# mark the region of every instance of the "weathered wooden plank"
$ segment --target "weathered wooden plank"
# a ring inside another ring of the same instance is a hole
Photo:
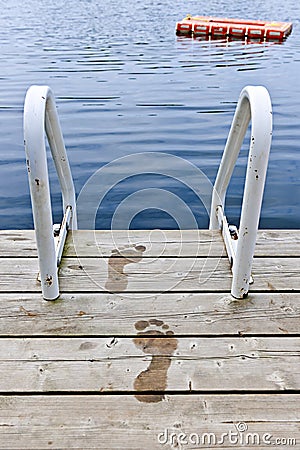
[[[111,257],[107,259],[80,258],[79,264],[74,263],[74,258],[64,258],[60,271],[60,283],[62,291],[70,291],[69,278],[73,278],[76,285],[75,290],[99,290],[106,290],[112,292],[124,292],[129,291],[144,292],[187,291],[225,290],[230,289],[230,271],[227,259],[217,258],[202,259],[184,258],[145,258],[141,256],[136,258]]]
[[[231,282],[231,273],[228,260],[224,258],[145,258],[141,256],[132,258],[113,257],[109,258],[82,258],[78,260],[74,258],[63,258],[60,270],[60,286],[61,292],[96,292],[101,291],[124,292],[163,292],[171,290],[175,292],[203,292],[207,291],[224,292],[230,292]],[[268,291],[300,291],[300,258],[256,258],[253,264],[253,271],[254,283],[251,287],[251,292]],[[38,270],[38,262],[36,258],[0,258],[0,291],[14,292],[40,291],[40,285],[36,278]]]
[[[300,390],[300,337],[272,338],[251,337],[247,338],[179,338],[162,322],[157,321],[153,324],[140,324],[141,333],[133,338],[42,338],[4,338],[0,339],[0,392],[77,392],[87,391],[98,392],[136,392],[138,400],[145,401],[139,394],[146,391],[157,393],[149,401],[158,402],[164,399],[164,391],[181,392],[206,391],[243,391]],[[147,334],[150,329],[155,336]]]
[[[144,257],[158,256],[169,257],[174,257],[179,256],[184,257],[205,256],[226,256],[222,237],[219,231],[204,230],[140,230],[118,231],[76,231],[69,234],[65,249],[65,256],[75,256],[77,255],[89,257],[110,256],[114,250],[118,249],[123,256],[132,256],[132,249],[137,246],[143,246],[147,249],[142,253]],[[287,256],[300,257],[300,230],[259,230],[258,232],[255,256]]]
[[[118,249],[125,256],[131,256],[133,249],[137,246],[145,246],[144,257],[159,256],[169,257],[174,256],[188,257],[197,255],[202,256],[216,256],[225,255],[222,237],[218,231],[202,230],[139,230],[119,231],[101,230],[82,230],[74,232],[70,232],[65,245],[65,256],[74,256],[79,255],[88,257],[111,256],[113,250]],[[300,256],[300,230],[259,230],[256,248],[255,256]],[[5,230],[0,232],[0,257],[37,257],[34,230]]]
[[[128,295],[103,293],[97,294],[62,294],[59,300],[52,302],[43,301],[41,294],[0,294],[0,335],[4,336],[25,335],[29,336],[40,335],[78,335],[93,336],[97,335],[108,336],[115,335],[120,336],[132,335],[136,333],[139,322],[154,319],[167,323],[176,335],[218,335],[231,334],[235,335],[262,334],[266,335],[275,334],[294,334],[299,333],[300,314],[300,294],[280,294],[272,292],[264,294],[249,294],[247,299],[235,300],[229,294],[217,293],[168,293],[144,296],[137,294]]]
[[[115,231],[107,230],[79,230],[68,233],[63,255],[73,257],[78,255],[86,257],[110,257],[117,249],[124,256],[132,256],[136,248],[144,246],[143,257],[162,256],[183,256],[187,257],[196,255],[201,256],[220,256],[225,255],[224,246],[220,232],[207,230],[119,230]],[[35,237],[33,230],[13,230],[11,231],[0,231],[0,245],[1,257],[37,257]]]
[[[0,257],[23,257],[21,256],[30,257],[36,257],[37,255],[35,236],[34,230],[0,230]]]
[[[255,250],[255,256],[264,257],[282,257],[289,256],[300,257],[300,230],[258,230],[256,247]]]
[[[4,450],[78,449],[147,450],[158,450],[164,448],[245,448],[255,450],[270,447],[282,450],[289,448],[299,449],[300,435],[300,406],[299,395],[258,395],[167,395],[164,401],[159,403],[141,403],[132,396],[73,395],[63,396],[0,396],[0,448]]]
[[[219,231],[201,230],[137,230],[119,231],[76,231],[69,233],[68,239],[65,246],[64,256],[107,257],[117,254],[126,257],[131,257],[135,255],[136,250],[142,249],[143,258],[152,257],[172,257],[219,256],[226,256],[224,246],[221,235]]]

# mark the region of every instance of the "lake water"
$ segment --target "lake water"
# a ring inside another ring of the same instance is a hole
[[[50,85],[55,95],[77,194],[96,170],[109,163],[108,169],[113,176],[120,166],[130,174],[133,159],[124,157],[146,152],[157,152],[157,172],[147,173],[146,158],[132,176],[111,187],[100,206],[96,220],[96,228],[109,228],[115,211],[121,205],[131,210],[131,228],[177,228],[176,211],[166,208],[166,198],[159,204],[160,193],[168,192],[191,210],[199,227],[207,227],[207,214],[190,186],[185,183],[184,163],[177,176],[166,176],[160,172],[160,152],[189,161],[211,180],[215,178],[240,91],[247,85],[264,85],[269,90],[273,105],[274,131],[260,227],[265,228],[300,228],[300,34],[299,29],[300,3],[291,0],[209,1],[204,4],[194,0],[187,2],[176,0],[112,0],[108,2],[96,0],[26,0],[20,1],[0,0],[1,11],[0,24],[0,229],[33,227],[23,144],[22,116],[25,92],[32,83]],[[175,23],[188,13],[206,15],[293,21],[293,33],[282,44],[209,41],[175,37]],[[247,154],[246,144],[242,150],[228,194],[227,215],[231,222],[238,223]],[[59,186],[50,160],[49,164],[54,220],[60,221],[61,204]],[[139,192],[144,189],[150,195],[154,188],[152,206]]]

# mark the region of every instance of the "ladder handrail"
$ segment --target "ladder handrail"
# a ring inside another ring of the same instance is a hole
[[[227,251],[232,267],[233,276],[231,294],[238,299],[247,296],[251,279],[251,272],[264,189],[272,134],[272,107],[270,97],[266,88],[262,86],[247,86],[241,92],[216,179],[213,191],[210,218],[210,229],[222,229]],[[249,123],[251,118],[251,134],[248,161],[239,229],[239,233],[233,232],[228,225],[224,211],[227,190]]]
[[[37,245],[40,274],[43,296],[47,300],[54,300],[59,296],[59,292],[57,268],[68,229],[77,229],[76,206],[75,190],[66,151],[60,126],[53,93],[48,86],[31,86],[27,92],[24,107],[24,140],[32,206]],[[63,201],[63,211],[64,219],[60,228],[56,245],[53,230],[53,223],[45,139],[46,134],[60,184]]]

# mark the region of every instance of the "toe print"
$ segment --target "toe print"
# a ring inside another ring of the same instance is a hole
[[[143,351],[143,353],[152,355],[150,363],[147,369],[139,374],[135,380],[134,387],[136,391],[157,391],[157,394],[136,394],[136,399],[142,402],[155,403],[162,401],[165,395],[160,393],[166,390],[167,386],[167,373],[172,361],[171,357],[177,349],[178,343],[177,339],[173,337],[173,331],[169,330],[169,326],[160,320],[154,319],[138,321],[135,325],[137,331],[138,337],[134,338],[133,341],[137,348]]]

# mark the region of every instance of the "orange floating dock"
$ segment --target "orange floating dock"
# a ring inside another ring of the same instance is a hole
[[[211,36],[215,38],[224,38],[228,37],[253,39],[282,41],[292,32],[292,22],[282,22],[254,20],[247,20],[224,18],[205,16],[193,16],[189,15],[181,21],[177,22],[176,27],[176,35],[199,36]]]

